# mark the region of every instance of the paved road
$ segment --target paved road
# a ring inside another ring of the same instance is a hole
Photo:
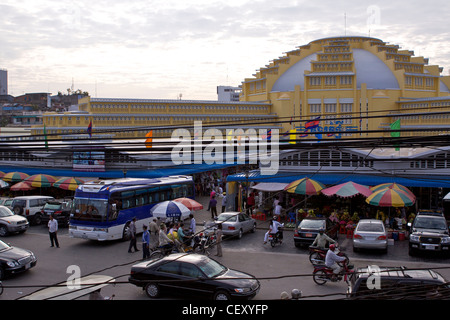
[[[68,272],[68,267],[74,265],[79,266],[82,276],[93,272],[117,277],[118,285],[106,287],[103,291],[106,295],[116,294],[116,299],[125,300],[149,300],[141,289],[127,283],[130,266],[141,259],[140,253],[127,254],[128,242],[112,242],[102,243],[67,237],[67,229],[61,229],[59,236],[61,248],[51,248],[46,228],[41,226],[33,226],[24,234],[7,237],[2,240],[17,246],[32,250],[38,258],[38,264],[34,269],[6,280],[2,283],[7,287],[0,299],[5,300],[11,300],[19,298],[38,289],[38,286],[44,286],[66,281],[72,273]],[[315,299],[334,299],[343,297],[346,290],[346,283],[330,283],[324,286],[319,286],[314,284],[311,277],[312,267],[308,259],[307,250],[295,248],[292,240],[292,231],[285,231],[285,242],[280,246],[274,248],[261,244],[265,230],[259,228],[254,234],[247,234],[241,239],[226,239],[223,246],[224,256],[216,259],[229,267],[248,272],[261,279],[262,287],[255,300],[268,300],[279,299],[282,291],[290,292],[294,288],[300,289],[304,296],[311,296]],[[450,267],[449,260],[431,257],[415,257],[411,260],[407,254],[407,241],[400,241],[390,248],[387,254],[375,253],[353,253],[348,239],[341,237],[340,242],[343,248],[348,254],[356,267],[370,265],[403,265],[413,267]],[[450,270],[444,268],[441,273],[450,280]]]

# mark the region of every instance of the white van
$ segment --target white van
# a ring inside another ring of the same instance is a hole
[[[41,220],[42,218],[41,214],[41,210],[46,203],[46,202],[50,200],[54,200],[54,197],[48,196],[20,196],[14,198],[11,204],[12,211],[16,214],[25,216],[29,221],[31,223],[36,225],[41,224]]]

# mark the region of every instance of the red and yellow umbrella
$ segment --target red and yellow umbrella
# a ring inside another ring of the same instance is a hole
[[[401,190],[393,188],[384,188],[373,193],[373,194],[366,198],[367,203],[375,206],[388,207],[402,207],[411,206],[415,203],[415,199],[405,192]]]
[[[84,181],[83,180],[71,177],[64,177],[59,179],[53,183],[53,186],[56,187],[66,190],[72,190],[72,191],[76,190],[78,186],[84,183]]]
[[[23,180],[33,187],[51,187],[56,180],[53,176],[45,174],[38,174],[30,176]]]
[[[290,193],[302,194],[305,195],[314,195],[318,194],[321,190],[325,188],[325,185],[317,181],[310,179],[306,177],[292,182],[285,187],[284,190]]]
[[[3,180],[8,182],[15,183],[20,182],[29,177],[29,175],[25,173],[19,172],[11,172],[4,174],[4,176],[2,178]]]

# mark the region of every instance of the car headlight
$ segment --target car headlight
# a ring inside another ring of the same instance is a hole
[[[419,236],[417,235],[410,235],[410,241],[417,242],[419,242]]]
[[[447,243],[445,244],[450,243],[450,237],[446,236],[448,237],[442,237],[441,239],[441,243]]]
[[[10,261],[6,262],[7,265],[12,268],[15,267],[19,266],[19,263],[16,261]]]
[[[251,289],[249,288],[236,288],[233,290],[237,293],[245,293],[251,291]]]

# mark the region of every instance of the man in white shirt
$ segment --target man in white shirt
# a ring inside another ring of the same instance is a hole
[[[54,247],[55,244],[59,249],[59,243],[57,238],[58,224],[57,220],[51,215],[48,223],[49,233],[51,243],[51,247]]]
[[[266,244],[268,239],[269,233],[274,235],[278,233],[280,227],[282,227],[285,225],[280,223],[274,218],[270,224],[269,226],[269,230],[265,233],[264,240],[264,244]],[[279,237],[282,242],[282,235]]]
[[[331,244],[328,251],[327,252],[325,259],[325,263],[326,267],[331,268],[333,271],[334,275],[338,275],[341,270],[341,267],[336,263],[346,260],[346,258],[342,256],[338,256],[334,251],[335,251],[335,245]]]

